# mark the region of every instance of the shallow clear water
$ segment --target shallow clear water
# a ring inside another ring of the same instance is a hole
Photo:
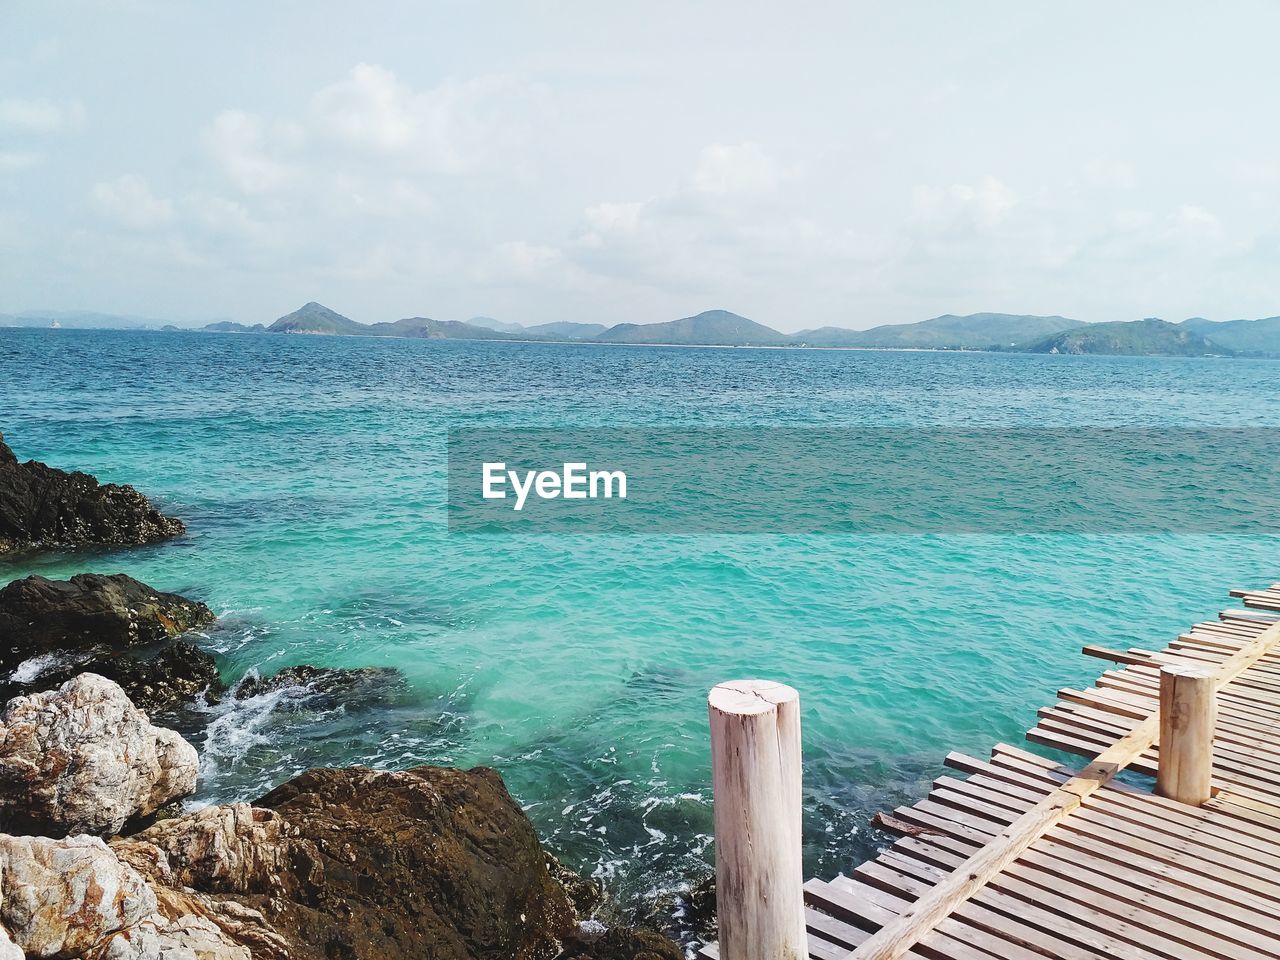
[[[829,874],[865,856],[877,841],[869,815],[922,795],[949,748],[984,755],[995,740],[1017,742],[1059,686],[1086,683],[1099,669],[1078,654],[1081,644],[1152,645],[1225,605],[1224,589],[1276,579],[1280,542],[1265,536],[491,537],[449,534],[445,525],[444,433],[450,424],[497,426],[936,426],[1117,425],[1280,426],[1280,365],[1272,362],[898,353],[635,348],[303,337],[0,330],[0,427],[18,454],[135,485],[189,524],[188,537],[152,547],[25,557],[0,563],[0,577],[121,571],[209,602],[222,619],[201,641],[222,654],[226,679],[296,663],[397,666],[410,680],[410,695],[370,710],[317,710],[286,695],[265,696],[180,721],[204,749],[200,800],[248,799],[308,765],[495,764],[552,847],[610,880],[625,899],[703,873],[711,822],[705,693],[717,681],[753,673],[791,682],[802,694],[806,762],[808,870]]]

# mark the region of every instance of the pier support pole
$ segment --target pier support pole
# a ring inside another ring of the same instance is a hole
[[[1157,794],[1179,802],[1198,806],[1210,799],[1216,713],[1214,671],[1190,665],[1165,665],[1160,672],[1160,721]]]
[[[720,683],[709,693],[709,706],[713,775],[719,953],[722,960],[804,960],[808,957],[804,909],[801,834],[802,797],[801,742],[798,693],[790,686],[766,680],[743,680]]]

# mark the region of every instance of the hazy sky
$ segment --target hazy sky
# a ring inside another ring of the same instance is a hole
[[[0,0],[0,313],[30,308],[93,309],[191,321],[221,318],[267,322],[312,298],[364,322],[412,317],[649,322],[723,306],[784,330],[828,324],[860,327],[984,310],[1063,314],[1089,320],[1202,315],[1217,319],[1280,315],[1279,3],[863,3],[618,3],[28,2]]]

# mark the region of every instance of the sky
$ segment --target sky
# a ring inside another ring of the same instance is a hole
[[[723,307],[787,332],[825,325],[859,328],[976,311],[1059,314],[1089,321],[1280,315],[1280,125],[1276,121],[1280,4],[1172,2],[1033,4],[1009,2],[645,2],[393,3],[0,0],[0,310],[87,309],[190,323],[221,319],[266,323],[312,299],[365,323],[416,315],[455,320],[480,315],[518,322],[656,322]]]

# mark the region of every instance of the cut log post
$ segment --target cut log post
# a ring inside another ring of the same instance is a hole
[[[718,684],[709,694],[709,706],[713,776],[719,954],[722,960],[804,960],[808,957],[804,906],[801,834],[802,800],[801,743],[798,694],[793,688],[773,681],[743,680]]]
[[[1210,799],[1216,714],[1214,669],[1179,664],[1163,666],[1160,673],[1160,726],[1157,783],[1157,794],[1179,802],[1198,806]]]

